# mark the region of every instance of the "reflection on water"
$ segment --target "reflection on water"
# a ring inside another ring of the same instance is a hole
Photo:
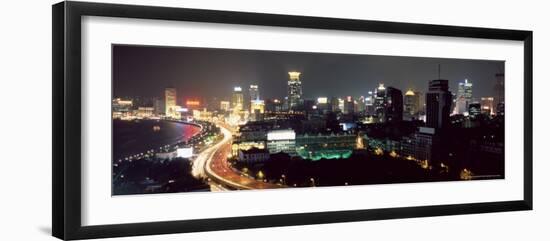
[[[169,121],[146,120],[132,121],[124,121],[115,119],[113,122],[113,160],[117,160],[125,157],[126,156],[133,155],[153,149],[157,149],[162,146],[187,140],[200,131],[199,127],[192,125]]]

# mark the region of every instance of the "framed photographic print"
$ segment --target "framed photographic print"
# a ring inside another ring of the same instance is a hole
[[[53,236],[63,239],[78,239],[343,222],[523,210],[532,210],[532,31],[527,31],[237,12],[64,1],[53,6]]]

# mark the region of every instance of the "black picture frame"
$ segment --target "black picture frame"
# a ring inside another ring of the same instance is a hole
[[[53,133],[52,168],[53,179],[52,210],[52,232],[55,237],[65,240],[175,233],[298,225],[404,218],[526,210],[532,210],[533,199],[532,186],[532,75],[533,32],[527,31],[405,23],[268,14],[144,6],[65,1],[52,6],[53,39],[52,44],[53,113],[52,128]],[[290,214],[192,220],[153,222],[141,222],[136,219],[136,223],[92,226],[82,226],[81,221],[81,73],[81,20],[82,16],[95,16],[184,21],[307,28],[318,29],[359,31],[438,36],[445,36],[523,41],[524,45],[524,162],[523,199],[495,202],[473,203],[411,207]]]

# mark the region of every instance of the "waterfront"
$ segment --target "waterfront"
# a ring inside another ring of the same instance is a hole
[[[113,121],[113,160],[118,160],[123,159],[126,157],[136,155],[147,152],[149,150],[158,150],[161,146],[169,145],[188,140],[193,136],[199,133],[200,129],[198,126],[174,121],[154,120],[142,120],[126,121],[115,119]]]

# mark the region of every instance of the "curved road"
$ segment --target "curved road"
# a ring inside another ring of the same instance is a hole
[[[246,190],[257,189],[263,189],[280,188],[284,186],[264,182],[243,176],[241,174],[230,167],[227,161],[227,156],[231,153],[232,133],[227,128],[220,124],[218,125],[224,136],[223,140],[213,146],[206,149],[197,156],[193,165],[193,175],[200,177],[208,177],[215,183],[234,189],[242,189]]]

